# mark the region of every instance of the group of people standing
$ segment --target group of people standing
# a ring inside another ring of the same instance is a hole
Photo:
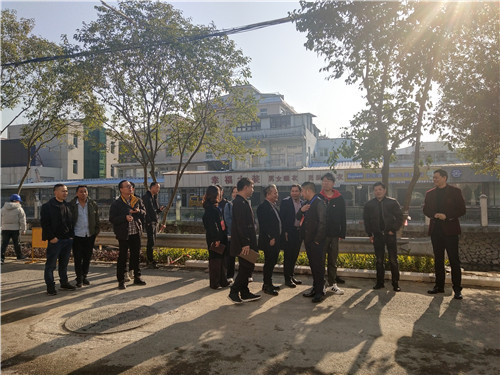
[[[278,205],[279,193],[275,184],[264,188],[265,199],[257,208],[259,235],[258,241],[255,217],[249,200],[254,191],[254,182],[246,177],[241,178],[232,190],[232,201],[224,199],[222,186],[208,186],[203,201],[204,212],[203,219],[209,256],[209,282],[211,288],[216,289],[230,286],[229,299],[236,304],[260,299],[261,295],[250,292],[248,285],[251,281],[258,250],[264,250],[263,282],[262,292],[274,296],[279,295],[280,286],[273,284],[273,272],[278,260],[280,251],[284,250],[284,284],[292,289],[303,282],[296,278],[294,272],[302,242],[305,247],[313,279],[313,287],[303,294],[315,303],[322,302],[327,290],[339,296],[345,292],[337,286],[346,282],[337,275],[337,262],[340,241],[346,237],[346,203],[341,193],[334,188],[335,176],[330,172],[321,177],[322,189],[317,193],[315,183],[292,184],[289,195]],[[48,241],[44,278],[49,296],[57,294],[53,273],[57,265],[61,289],[73,290],[89,284],[88,272],[96,237],[100,230],[99,209],[97,203],[89,197],[87,186],[81,185],[76,188],[76,196],[67,203],[68,189],[64,184],[56,184],[53,189],[54,197],[41,206],[42,240]],[[147,234],[146,256],[150,267],[157,268],[153,253],[158,228],[159,216],[164,208],[158,202],[160,184],[153,182],[142,199],[135,196],[135,187],[131,181],[123,180],[118,185],[120,194],[111,205],[108,217],[119,244],[117,275],[118,289],[126,289],[126,282],[131,280],[128,271],[133,272],[134,285],[147,285],[141,276],[140,263],[141,237],[144,229]],[[423,212],[430,220],[429,230],[435,258],[435,286],[427,293],[432,294],[444,293],[445,277],[445,249],[450,260],[454,299],[462,299],[461,272],[457,237],[461,234],[459,218],[465,214],[465,203],[460,189],[447,184],[448,176],[446,170],[438,169],[433,174],[434,188],[426,193]],[[365,204],[363,217],[365,229],[373,245],[376,258],[376,283],[374,289],[384,288],[385,270],[385,251],[387,247],[393,291],[399,292],[399,269],[397,257],[397,233],[403,225],[403,215],[399,203],[386,195],[387,191],[383,183],[378,182],[373,185],[374,198]],[[13,239],[17,259],[23,259],[18,235],[26,230],[26,220],[19,195],[13,194],[2,209],[2,238],[1,259],[3,263],[8,242]],[[76,285],[69,282],[67,270],[72,250],[75,264]],[[234,278],[236,256],[239,264],[238,274]],[[129,257],[129,271],[126,265]],[[327,266],[325,281],[325,262]]]
[[[42,240],[48,241],[44,276],[48,295],[56,295],[57,293],[53,274],[57,266],[61,289],[74,290],[90,283],[88,279],[89,268],[96,237],[100,230],[100,221],[98,204],[88,196],[87,186],[81,185],[76,188],[76,196],[67,203],[68,189],[64,184],[56,184],[53,189],[54,197],[41,206],[41,216]],[[133,272],[134,284],[139,285],[147,285],[141,277],[140,262],[141,239],[142,231],[146,230],[148,236],[147,249],[146,253],[149,264],[153,267],[157,267],[153,257],[153,248],[156,239],[158,216],[163,209],[158,203],[159,184],[154,181],[142,199],[134,196],[135,188],[132,182],[123,179],[118,186],[120,194],[113,202],[110,207],[109,218],[119,245],[117,267],[118,289],[126,289],[125,282],[130,280],[126,262],[129,257],[129,269]],[[73,253],[76,277],[74,285],[69,280],[67,270],[72,251]]]
[[[243,176],[232,190],[232,201],[228,202],[223,197],[223,189],[218,186],[209,186],[203,200],[205,211],[203,218],[209,255],[210,287],[214,289],[230,286],[229,299],[236,304],[260,299],[261,295],[250,292],[248,284],[252,279],[255,259],[250,256],[253,251],[264,250],[264,259],[262,292],[274,296],[279,295],[280,286],[273,284],[273,271],[278,261],[280,250],[284,250],[284,284],[292,289],[302,282],[295,277],[294,269],[303,241],[313,277],[313,287],[304,293],[303,297],[311,297],[314,304],[323,301],[327,290],[337,295],[343,295],[344,291],[337,286],[346,282],[337,275],[337,260],[339,252],[339,242],[346,237],[346,203],[341,193],[334,188],[335,176],[330,172],[321,177],[322,189],[318,194],[315,183],[309,182],[292,185],[289,196],[277,206],[279,196],[277,186],[272,184],[263,189],[265,199],[257,208],[259,236],[257,241],[257,227],[253,211],[249,200],[255,190],[253,181]],[[460,232],[459,217],[465,214],[465,203],[460,190],[447,184],[447,172],[440,169],[435,171],[433,179],[435,187],[427,192],[423,209],[425,215],[430,218],[429,232],[434,250],[436,281],[434,288],[428,291],[429,294],[443,293],[445,276],[443,251],[447,251],[451,267],[454,299],[462,299],[461,272],[458,251],[458,236]],[[363,215],[365,230],[373,244],[376,260],[376,283],[372,289],[385,288],[385,252],[387,248],[390,266],[392,287],[395,292],[400,292],[397,252],[397,233],[403,225],[403,213],[397,200],[386,195],[387,189],[383,183],[378,182],[373,185],[374,198],[365,204]],[[238,257],[239,269],[234,279],[234,257]]]

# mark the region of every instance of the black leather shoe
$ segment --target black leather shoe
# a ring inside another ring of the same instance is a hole
[[[461,293],[459,292],[458,292],[454,294],[454,299],[461,300],[463,299],[463,297]]]
[[[90,285],[90,283],[88,279],[87,278],[83,278],[83,284],[86,285]]]
[[[280,286],[275,285],[271,285],[271,286],[274,290],[279,291],[280,290]]]
[[[315,296],[315,292],[314,289],[311,289],[303,293],[303,296],[306,297],[311,298]]]
[[[140,278],[135,278],[133,283],[136,285],[146,285],[146,282]]]
[[[68,282],[64,283],[61,283],[60,287],[61,289],[74,290],[76,289],[76,287]]]
[[[264,289],[263,287],[263,292],[269,295],[275,296],[279,295],[279,292],[271,287],[265,287]]]
[[[292,276],[291,281],[292,281],[297,285],[301,285],[302,283],[302,281],[297,279],[293,277]]]
[[[291,280],[286,280],[285,283],[285,285],[291,288],[296,288],[296,284]]]
[[[385,287],[384,284],[380,284],[378,283],[372,288],[376,290],[381,289]]]
[[[444,289],[440,289],[436,287],[432,288],[434,289],[428,290],[428,294],[433,294],[444,293]]]
[[[124,282],[119,282],[118,289],[122,290],[126,289],[126,286]]]
[[[325,297],[324,294],[317,294],[313,297],[312,302],[315,303],[319,303],[323,301]]]
[[[345,280],[341,279],[340,277],[336,277],[335,280],[337,284],[345,284]]]
[[[393,290],[396,292],[400,292],[401,290],[401,289],[398,285],[394,285],[396,286],[393,286]]]

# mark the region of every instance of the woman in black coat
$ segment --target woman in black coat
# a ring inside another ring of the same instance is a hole
[[[205,210],[203,217],[203,222],[206,232],[206,240],[209,251],[209,270],[210,288],[215,289],[228,286],[229,284],[226,278],[226,269],[224,259],[224,257],[228,251],[227,246],[228,242],[227,235],[222,213],[217,206],[219,202],[219,189],[215,186],[209,186],[203,199],[203,206]],[[219,246],[221,243],[225,246],[224,252],[220,254],[209,249],[213,246]]]

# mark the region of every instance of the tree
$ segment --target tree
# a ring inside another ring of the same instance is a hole
[[[344,76],[347,84],[358,84],[365,94],[366,108],[357,113],[351,121],[350,127],[345,127],[342,137],[350,139],[350,143],[345,143],[340,152],[361,162],[364,167],[381,169],[383,183],[388,187],[389,165],[397,148],[415,137],[415,116],[416,104],[410,97],[411,91],[400,79],[400,61],[403,50],[402,35],[409,12],[409,4],[397,2],[301,2],[301,10],[295,12],[297,30],[307,32],[306,48],[312,50],[325,57],[326,65],[322,70],[330,73],[328,79],[338,79]]]
[[[250,74],[247,64],[248,60],[230,39],[224,36],[205,38],[200,37],[214,31],[216,26],[194,26],[169,4],[161,2],[127,0],[119,2],[117,11],[104,7],[96,7],[99,12],[98,20],[82,26],[75,36],[85,50],[108,48],[115,52],[107,54],[99,54],[82,61],[82,65],[92,83],[95,95],[107,118],[103,119],[111,134],[123,144],[135,160],[140,163],[144,171],[144,183],[146,187],[148,174],[156,181],[155,159],[160,150],[167,150],[170,154],[178,156],[177,180],[165,212],[170,208],[177,191],[179,181],[190,162],[200,150],[209,149],[216,155],[237,155],[256,152],[232,135],[232,129],[237,122],[248,122],[255,118],[256,110],[253,101],[245,95],[232,95],[230,100],[223,100],[224,94],[237,92],[231,88],[245,83]],[[123,50],[123,46],[136,46],[137,48]]]
[[[452,147],[456,147],[466,160],[470,160],[477,172],[500,176],[500,74],[499,9],[499,2],[479,2],[450,4],[450,15],[454,21],[455,31],[446,62],[437,78],[439,84],[440,96],[434,119],[433,130],[446,140]]]
[[[23,118],[26,122],[21,131],[21,141],[27,150],[26,157],[26,169],[18,187],[19,194],[31,168],[31,162],[39,150],[54,140],[71,131],[70,126],[73,122],[72,118],[76,118],[81,116],[84,100],[87,96],[85,90],[85,81],[79,81],[74,73],[74,65],[64,61],[55,61],[2,68],[1,83],[2,99],[1,108],[15,111],[15,117],[2,129],[2,133],[18,119]],[[2,62],[7,63],[42,56],[62,54],[64,47],[31,34],[35,21],[23,19],[17,20],[15,11],[2,10]]]

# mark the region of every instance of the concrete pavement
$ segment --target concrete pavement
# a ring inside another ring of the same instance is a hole
[[[310,276],[300,275],[305,284],[291,290],[283,285],[279,296],[273,297],[263,294],[262,300],[235,306],[228,301],[228,289],[214,291],[208,288],[208,276],[205,270],[192,270],[175,268],[145,269],[143,274],[147,286],[130,285],[125,291],[117,290],[115,264],[91,264],[91,285],[74,291],[58,290],[58,296],[46,296],[43,280],[43,263],[27,264],[8,259],[1,269],[1,314],[2,374],[171,374],[175,375],[212,374],[315,374],[500,374],[499,308],[500,294],[498,289],[469,287],[463,290],[464,301],[453,300],[449,285],[444,295],[430,296],[426,292],[433,284],[413,281],[401,281],[402,292],[396,293],[390,288],[374,291],[372,279],[348,277],[341,296],[329,294],[324,302],[316,305],[301,294],[313,284]],[[256,273],[250,288],[254,293],[261,289],[262,275]],[[282,282],[282,274],[275,274],[275,285]]]

